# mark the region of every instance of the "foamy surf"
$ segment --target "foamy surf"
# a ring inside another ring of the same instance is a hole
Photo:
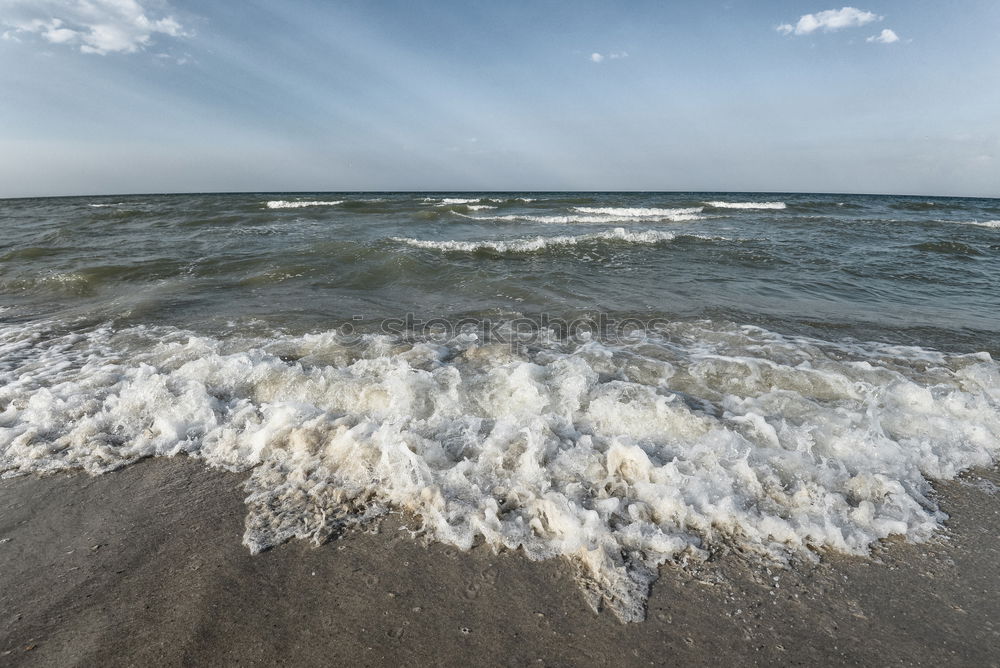
[[[708,207],[726,209],[764,210],[782,210],[787,208],[786,202],[737,202],[711,201],[703,203]]]
[[[611,217],[634,218],[666,218],[671,219],[676,216],[687,216],[703,212],[703,207],[679,208],[654,208],[632,207],[574,207],[575,211],[587,214],[597,214]]]
[[[494,198],[490,197],[470,198],[437,198],[425,197],[422,201],[433,204],[440,207],[458,205],[475,205],[484,202],[490,202],[497,204],[512,202],[530,203],[537,200],[534,198],[525,198],[521,197],[513,198]],[[480,208],[496,208],[495,206],[484,205]],[[469,206],[470,210],[475,207]]]
[[[670,213],[642,215],[603,213],[595,214],[582,211],[578,214],[564,215],[541,215],[521,214],[466,216],[480,221],[497,221],[522,222],[548,224],[607,224],[617,222],[629,222],[642,218],[645,222],[656,221],[685,222],[699,220],[704,218],[694,213],[685,213],[686,209],[675,210],[663,210]]]
[[[863,555],[875,541],[894,534],[920,541],[932,536],[941,521],[929,482],[996,461],[1000,447],[1000,369],[988,354],[951,354],[913,347],[842,343],[779,335],[759,328],[702,322],[669,324],[643,340],[610,344],[543,339],[526,348],[487,343],[473,332],[440,342],[369,336],[359,345],[330,332],[225,340],[171,328],[137,327],[65,334],[52,324],[0,328],[0,467],[4,476],[80,468],[97,475],[149,456],[188,455],[225,470],[249,471],[245,543],[254,553],[294,537],[321,542],[338,530],[392,510],[414,514],[426,535],[465,550],[479,539],[494,549],[519,549],[531,559],[566,558],[591,606],[609,608],[624,621],[639,620],[658,565],[730,547],[780,561],[828,548]]]
[[[435,206],[462,205],[479,203],[482,198],[445,198],[438,200],[431,198],[425,198],[425,201],[431,202],[435,202]]]
[[[266,202],[266,207],[270,209],[302,208],[306,207],[327,206],[333,206],[343,204],[343,200],[327,201],[296,201],[274,200]]]
[[[528,253],[541,251],[548,248],[568,247],[598,241],[604,241],[639,244],[657,244],[675,239],[674,233],[653,230],[639,231],[628,231],[621,227],[606,231],[586,235],[545,237],[541,236],[528,239],[465,241],[450,240],[446,241],[424,240],[394,236],[393,240],[419,248],[456,252],[475,252],[488,250],[500,253]]]

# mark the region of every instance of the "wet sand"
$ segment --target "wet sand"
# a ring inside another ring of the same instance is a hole
[[[253,557],[241,543],[244,515],[242,476],[206,469],[199,461],[153,459],[98,478],[80,474],[0,480],[0,666],[243,665],[771,665],[1000,665],[1000,473],[990,469],[938,487],[942,508],[952,516],[938,539],[918,546],[891,541],[877,547],[871,560],[827,554],[819,564],[800,564],[790,570],[767,568],[731,554],[691,568],[664,566],[650,596],[647,622],[622,626],[611,613],[595,614],[586,606],[563,561],[530,562],[517,553],[494,554],[483,546],[464,553],[439,544],[423,545],[400,528],[399,518],[389,518],[372,532],[352,532],[318,548],[298,540]]]

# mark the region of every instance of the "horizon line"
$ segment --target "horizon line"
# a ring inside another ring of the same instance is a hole
[[[808,195],[864,197],[919,197],[949,199],[1000,199],[1000,195],[953,195],[910,193],[872,192],[740,190],[534,190],[520,189],[486,190],[464,189],[456,190],[434,189],[402,190],[383,189],[365,190],[352,189],[348,190],[252,190],[216,191],[113,192],[109,193],[9,196],[0,196],[0,201],[46,199],[96,198],[105,197],[142,197],[225,195],[295,195],[318,194],[521,194],[681,194],[703,195],[708,194],[747,195]]]

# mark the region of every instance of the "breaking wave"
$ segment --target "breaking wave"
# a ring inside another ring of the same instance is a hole
[[[513,198],[499,198],[489,197],[467,198],[439,198],[425,197],[422,201],[430,203],[440,207],[456,205],[475,205],[487,202],[497,204],[530,203],[536,201],[536,198],[525,198],[521,197]],[[495,208],[493,205],[486,208]],[[469,206],[470,210],[475,207]]]
[[[321,206],[331,206],[343,204],[343,200],[331,201],[296,201],[275,200],[266,202],[266,207],[272,209],[299,208]]]
[[[685,216],[702,213],[703,207],[681,208],[672,208],[668,209],[658,208],[614,207],[574,207],[575,211],[582,213],[603,215],[615,218],[671,218],[675,216]]]
[[[602,213],[595,215],[582,211],[577,215],[540,215],[516,214],[485,216],[464,216],[482,221],[517,221],[547,224],[606,224],[616,222],[627,222],[641,217],[646,222],[657,220],[664,220],[674,222],[683,222],[701,220],[703,217],[693,213],[685,213],[694,209],[678,209],[666,210],[671,213],[642,215],[628,214],[616,214]],[[453,212],[457,215],[464,215],[458,212]]]
[[[546,339],[524,347],[496,344],[468,331],[447,342],[371,335],[349,343],[333,333],[221,339],[169,328],[139,327],[66,333],[49,324],[0,328],[0,469],[4,476],[75,469],[101,474],[145,457],[186,455],[227,470],[249,471],[245,544],[255,553],[294,537],[322,542],[340,530],[393,510],[413,513],[425,535],[466,550],[478,540],[495,549],[521,549],[530,559],[566,558],[591,606],[611,608],[623,621],[639,620],[659,563],[700,558],[726,546],[779,561],[828,548],[863,555],[875,541],[894,534],[918,541],[932,536],[942,519],[928,482],[996,461],[1000,447],[1000,369],[988,354],[952,354],[912,347],[834,342],[780,335],[763,329],[704,321],[668,324],[638,341],[609,344]]]
[[[472,204],[480,202],[482,198],[445,198],[437,200],[430,198],[425,198],[425,201],[431,202],[435,202],[435,206],[461,205],[468,204]]]
[[[651,230],[643,231],[628,231],[623,228],[617,228],[603,232],[573,236],[536,237],[529,239],[522,239],[487,241],[438,241],[396,237],[392,240],[420,248],[459,252],[493,251],[500,253],[528,253],[541,251],[548,248],[572,246],[597,241],[607,241],[640,244],[657,244],[675,239],[674,233]]]
[[[714,208],[729,209],[764,210],[782,210],[788,208],[785,202],[734,202],[712,201],[710,202],[704,202],[705,206]]]

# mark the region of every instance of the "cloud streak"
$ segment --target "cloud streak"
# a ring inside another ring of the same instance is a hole
[[[19,41],[22,36],[34,35],[51,44],[76,46],[82,53],[102,55],[114,53],[134,53],[148,47],[157,36],[182,37],[187,35],[180,23],[171,16],[154,16],[137,0],[8,0],[0,4],[6,15],[0,21],[9,28],[2,36],[7,39]]]
[[[778,26],[777,30],[783,34],[808,35],[817,31],[830,32],[852,27],[860,27],[884,18],[869,11],[865,11],[852,7],[846,6],[840,9],[827,10],[812,14],[806,14],[801,16],[795,25],[788,23]]]

